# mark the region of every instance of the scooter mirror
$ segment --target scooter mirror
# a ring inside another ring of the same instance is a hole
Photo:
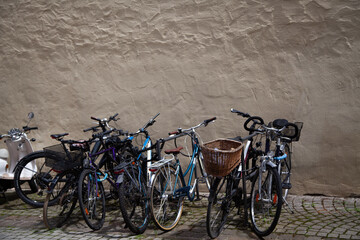
[[[31,111],[28,115],[28,119],[30,119],[34,118],[34,113],[32,112]]]

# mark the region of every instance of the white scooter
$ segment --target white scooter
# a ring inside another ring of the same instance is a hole
[[[36,127],[28,127],[28,125],[33,117],[34,117],[34,113],[30,112],[28,115],[28,124],[21,129],[15,128],[10,129],[7,134],[0,135],[0,139],[5,138],[5,141],[7,148],[0,149],[0,191],[5,197],[4,193],[6,190],[14,187],[14,175],[13,171],[18,161],[28,154],[34,152],[30,141],[35,141],[35,138],[29,139],[26,133],[32,130],[39,129]],[[36,185],[32,180],[33,173],[37,171],[36,163],[29,163],[28,170],[23,173],[19,178],[24,181],[28,181],[33,191],[36,191]]]

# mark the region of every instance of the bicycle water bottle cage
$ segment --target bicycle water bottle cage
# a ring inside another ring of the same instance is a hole
[[[273,121],[273,126],[278,129],[280,129],[288,125],[288,121],[285,119],[277,119]]]

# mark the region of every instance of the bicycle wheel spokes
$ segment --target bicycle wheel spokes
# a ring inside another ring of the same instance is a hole
[[[275,169],[268,167],[265,172],[259,171],[261,175],[261,188],[259,188],[259,184],[260,174],[256,179],[253,184],[252,188],[251,197],[251,220],[255,233],[261,236],[266,236],[270,234],[275,228],[279,219],[281,210],[282,200],[282,196],[279,176]]]
[[[77,197],[76,188],[77,188],[73,175],[69,174],[61,177],[64,183],[65,181],[65,185],[58,196],[58,197],[54,203],[50,204],[50,199],[52,199],[52,194],[48,192],[46,199],[44,203],[43,212],[43,219],[45,224],[47,228],[51,229],[61,227],[70,216],[74,209],[77,201]]]
[[[119,196],[120,206],[124,220],[131,231],[137,234],[141,234],[146,230],[149,220],[149,202],[147,196],[147,191],[144,178],[135,167],[128,167],[123,174],[123,180],[120,186],[119,191]]]
[[[164,231],[168,231],[172,229],[176,226],[180,219],[182,213],[183,207],[183,196],[174,195],[177,189],[179,189],[181,184],[177,178],[175,173],[175,169],[173,166],[165,165],[158,170],[152,183],[150,199],[151,205],[151,213],[157,227]]]
[[[103,226],[105,218],[105,196],[104,189],[102,183],[97,181],[96,173],[90,169],[86,169],[81,173],[78,185],[78,189],[79,195],[78,193],[80,208],[83,216],[88,226],[94,230],[98,230]]]

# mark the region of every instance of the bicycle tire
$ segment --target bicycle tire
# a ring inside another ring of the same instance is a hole
[[[83,217],[86,223],[90,228],[94,230],[98,230],[102,228],[103,224],[104,224],[106,211],[105,206],[105,195],[104,188],[101,182],[97,180],[97,176],[95,176],[96,172],[90,169],[84,169],[80,175],[78,183],[78,197],[80,209]]]
[[[211,188],[208,203],[206,222],[206,226],[209,237],[213,239],[219,236],[223,229],[230,211],[229,210],[232,199],[229,199],[229,188],[233,184],[230,184],[228,176],[221,179],[216,178]]]
[[[143,233],[146,229],[149,222],[149,207],[150,209],[149,202],[147,195],[147,190],[145,181],[143,175],[140,175],[139,170],[135,167],[129,166],[125,171],[122,176],[122,181],[119,187],[119,197],[120,207],[124,220],[126,224],[133,233],[139,234]]]
[[[60,177],[58,183],[65,182],[65,186],[61,190],[61,192],[55,203],[49,205],[49,201],[51,197],[51,193],[48,193],[45,200],[43,208],[43,219],[45,226],[49,229],[60,228],[65,223],[72,213],[76,205],[77,201],[77,185],[76,176],[71,172],[64,173]]]
[[[258,170],[256,178],[252,185],[251,195],[250,212],[252,227],[254,231],[257,235],[262,237],[271,234],[275,228],[278,222],[280,216],[282,204],[282,193],[279,174],[276,169],[268,166],[264,172]],[[262,174],[262,180],[261,189],[262,199],[259,199],[259,175]]]
[[[184,196],[173,196],[173,194],[176,190],[180,189],[180,180],[176,174],[176,169],[171,165],[163,165],[156,173],[154,179],[151,186],[150,198],[151,214],[156,226],[163,231],[169,231],[176,227],[181,217],[183,209],[183,204]],[[175,183],[179,185],[175,187]]]
[[[19,161],[15,168],[14,175],[14,187],[17,194],[21,200],[30,205],[38,208],[43,207],[46,197],[45,191],[46,191],[50,183],[58,173],[54,171],[50,168],[45,165],[45,158],[53,159],[56,161],[61,161],[61,160],[52,155],[50,155],[43,151],[38,151],[29,154]],[[20,178],[24,175],[33,175],[30,180],[25,181]],[[50,205],[54,203],[57,196],[53,194],[49,201]],[[36,169],[28,167],[32,165],[32,166],[37,165]],[[60,184],[57,188],[61,188]],[[45,181],[41,179],[47,179]]]
[[[281,176],[280,174],[281,179],[282,193],[283,199],[285,199],[286,200],[288,193],[291,187],[290,176],[291,178],[291,155],[290,148],[288,144],[286,144],[285,147],[285,152],[287,155],[287,156],[281,163],[281,170],[280,168]]]

